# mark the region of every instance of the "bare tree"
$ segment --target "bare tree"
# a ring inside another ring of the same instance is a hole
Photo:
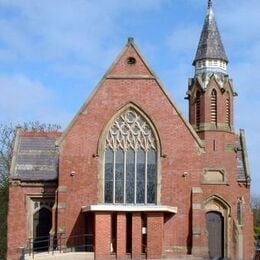
[[[251,196],[251,205],[252,209],[260,209],[260,196],[255,194]]]
[[[260,239],[260,196],[254,195],[252,196],[251,197],[251,205],[253,213],[254,225],[255,234],[255,238],[258,242]]]
[[[9,125],[0,125],[0,187],[2,187],[6,186],[8,178],[9,169],[10,169],[12,153],[15,135],[15,126],[14,128],[11,124]]]

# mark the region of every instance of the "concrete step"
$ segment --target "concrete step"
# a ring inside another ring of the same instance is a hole
[[[197,257],[190,255],[180,255],[176,256],[166,256],[162,259],[169,260],[207,260],[210,258]]]
[[[25,255],[25,260],[94,260],[94,253],[86,252],[70,252],[64,253],[56,252],[57,251],[49,253],[43,252],[45,253],[39,253],[29,256],[30,255]]]
[[[53,251],[55,252],[45,253],[47,252],[34,254],[34,256],[26,254],[24,259],[27,260],[94,260],[94,253],[90,252],[65,252]],[[207,260],[208,258],[195,257],[191,255],[182,255],[178,256],[164,256],[163,258],[159,259],[147,259],[150,260]],[[110,260],[117,260],[116,255],[112,255]],[[131,255],[129,255],[123,260],[129,260],[131,259]],[[144,254],[139,260],[146,259]]]

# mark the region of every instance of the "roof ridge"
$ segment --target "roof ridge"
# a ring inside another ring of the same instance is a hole
[[[28,131],[24,131],[22,129],[19,133],[19,136],[24,137],[48,137],[57,138],[61,136],[62,134],[62,132],[55,131],[45,132]]]

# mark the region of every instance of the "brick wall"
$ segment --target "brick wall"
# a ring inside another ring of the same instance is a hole
[[[43,184],[40,185],[22,186],[19,184],[10,184],[9,189],[8,219],[7,223],[8,227],[7,235],[8,245],[7,260],[17,260],[20,253],[19,247],[27,247],[29,236],[30,238],[29,229],[30,229],[29,225],[32,225],[32,216],[29,215],[29,198],[43,198],[44,194],[48,196],[48,198],[55,196],[55,186],[46,188]]]
[[[66,186],[67,190],[58,201],[66,204],[63,214],[58,216],[58,223],[63,223],[61,228],[66,230],[69,235],[75,227],[75,220],[80,213],[82,205],[86,206],[103,202],[102,196],[103,160],[102,147],[99,146],[104,132],[111,119],[123,108],[131,103],[148,116],[156,128],[159,137],[161,150],[159,161],[159,181],[161,185],[158,196],[161,204],[178,207],[178,214],[169,221],[169,228],[174,235],[165,237],[164,246],[171,246],[177,243],[184,247],[188,247],[187,234],[189,230],[189,222],[191,187],[198,182],[201,168],[201,154],[197,139],[192,135],[191,131],[161,88],[145,67],[138,55],[130,48],[123,55],[115,66],[107,76],[87,104],[82,109],[67,132],[60,146],[60,171],[59,186]],[[136,57],[136,67],[131,64],[129,69],[125,69],[125,60],[130,56]],[[71,172],[75,173],[71,177]],[[138,66],[142,67],[139,71]]]
[[[232,222],[236,215],[236,204],[238,196],[243,196],[246,202],[245,213],[246,224],[243,229],[245,245],[245,259],[249,259],[252,249],[252,218],[249,206],[249,189],[236,181],[236,152],[226,148],[234,143],[236,137],[232,132],[215,131],[198,133],[205,142],[205,149],[201,146],[201,141],[188,124],[184,121],[179,112],[157,81],[132,44],[130,43],[103,79],[89,100],[81,109],[65,132],[59,144],[60,153],[59,162],[59,180],[56,199],[58,212],[57,221],[57,231],[69,235],[85,233],[84,214],[81,207],[103,203],[103,159],[104,151],[103,142],[112,118],[125,108],[131,106],[135,109],[139,110],[151,120],[159,139],[158,180],[158,204],[178,207],[178,214],[148,214],[147,221],[147,249],[148,257],[158,257],[162,254],[191,254],[194,242],[199,252],[204,252],[207,245],[204,203],[213,195],[223,199],[227,204],[231,213],[228,225],[228,234],[232,234]],[[9,256],[11,249],[25,243],[27,235],[24,223],[26,217],[24,197],[26,193],[35,192],[11,186],[8,223],[9,229]],[[102,259],[110,257],[111,245],[111,213],[96,212],[95,217],[95,245],[96,257]],[[132,249],[133,257],[139,257],[141,253],[142,229],[141,214],[133,212],[132,219]],[[201,184],[201,180],[204,169],[224,169],[228,182],[220,185]],[[123,258],[126,250],[125,245],[126,219],[124,213],[118,213],[117,218],[118,245],[116,254]],[[192,202],[192,187],[201,188],[202,192],[194,206]],[[234,257],[234,240],[228,237],[228,253],[230,257]],[[201,236],[195,243],[193,224],[199,227]],[[135,64],[128,64],[128,57],[135,58]],[[202,105],[202,112],[206,110],[208,99]],[[224,113],[222,104],[218,104],[220,113]],[[204,121],[209,120],[209,115],[205,112]],[[200,210],[199,214],[193,211],[193,206]]]

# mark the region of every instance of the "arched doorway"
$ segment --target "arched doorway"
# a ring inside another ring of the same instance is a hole
[[[52,226],[52,215],[50,210],[44,207],[43,207],[35,213],[33,219],[33,249],[36,251],[47,251],[49,246],[49,233]]]
[[[218,229],[221,235],[222,239],[221,245],[222,249],[223,250],[218,250],[222,252],[221,253],[219,258],[217,256],[213,259],[224,259],[230,257],[232,248],[230,246],[232,242],[231,243],[230,224],[231,208],[229,204],[222,198],[216,195],[212,195],[204,202],[204,206],[203,207],[205,211],[206,215],[205,216],[205,222],[206,222],[208,230],[208,240],[215,244],[215,235],[213,235],[212,241],[210,237],[212,232],[210,230],[209,232],[210,227],[208,227],[209,226],[211,222],[213,226],[214,221],[214,216],[215,218],[215,222],[217,226],[218,221],[220,226],[219,229]],[[213,252],[211,248],[209,248],[209,252],[212,260],[212,251]],[[208,221],[208,217],[210,221]],[[210,243],[208,246],[210,247]]]
[[[209,255],[210,259],[223,259],[224,255],[224,219],[222,215],[218,212],[210,211],[212,212],[207,212],[206,217],[207,221],[208,241]]]

